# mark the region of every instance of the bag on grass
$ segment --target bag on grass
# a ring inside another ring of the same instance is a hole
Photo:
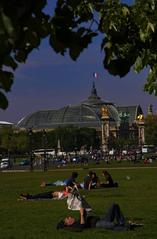
[[[68,209],[73,210],[80,210],[80,208],[85,208],[87,212],[88,211],[91,211],[92,209],[91,207],[83,197],[82,197],[77,188],[74,188],[70,194],[68,196],[67,201]]]

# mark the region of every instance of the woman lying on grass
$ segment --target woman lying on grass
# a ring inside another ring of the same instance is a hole
[[[105,215],[101,217],[97,216],[87,216],[86,210],[83,208],[80,209],[80,219],[78,220],[70,216],[69,216],[62,220],[57,224],[57,229],[69,229],[73,231],[82,231],[83,229],[90,228],[95,228],[108,229],[116,231],[123,231],[132,230],[136,227],[138,226],[142,226],[142,224],[132,223],[130,220],[127,224],[124,217],[122,213],[118,204],[113,203]]]
[[[29,200],[36,200],[51,199],[56,199],[60,200],[64,199],[68,197],[69,192],[65,191],[48,191],[50,192],[45,192],[37,194],[21,194],[18,200],[18,201]]]

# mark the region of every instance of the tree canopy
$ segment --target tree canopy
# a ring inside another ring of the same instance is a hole
[[[157,114],[153,114],[151,115],[147,115],[147,117],[145,119],[145,131],[146,143],[150,145],[157,145]]]
[[[55,11],[50,14],[46,13],[45,6],[48,4],[46,0],[0,0],[0,107],[5,110],[9,104],[5,93],[11,90],[14,79],[14,72],[20,63],[25,63],[29,54],[31,53],[33,49],[38,48],[42,39],[48,37],[50,45],[55,52],[63,55],[68,54],[75,61],[87,46],[92,43],[93,38],[101,34],[102,38],[100,45],[101,49],[104,54],[103,66],[111,74],[123,77],[132,69],[138,73],[147,66],[149,70],[145,84],[144,89],[151,94],[157,95],[157,4],[155,0],[135,0],[133,4],[129,5],[119,0],[56,0],[56,4]]]

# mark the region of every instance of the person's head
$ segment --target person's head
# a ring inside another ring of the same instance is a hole
[[[95,172],[92,173],[92,178],[96,178],[97,176]]]
[[[74,224],[75,220],[76,219],[70,216],[69,216],[65,218],[64,221],[64,226],[70,226]]]
[[[92,177],[93,171],[89,171],[88,175],[91,177]]]
[[[78,177],[78,173],[76,172],[72,172],[72,178],[76,179]]]
[[[58,193],[60,192],[57,191],[56,191],[52,192],[53,199],[54,198],[58,197]]]
[[[75,218],[74,218],[70,216],[67,217],[59,222],[57,225],[57,229],[63,229],[63,228],[72,226],[75,222]]]
[[[106,175],[110,175],[109,174],[107,171],[108,170],[103,170],[102,173],[104,176]]]

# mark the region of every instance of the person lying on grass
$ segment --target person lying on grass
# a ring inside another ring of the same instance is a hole
[[[51,186],[60,186],[58,185],[62,186],[66,186],[65,187],[68,192],[68,187],[72,187],[76,185],[77,185],[78,188],[81,188],[80,184],[76,182],[77,176],[78,178],[78,173],[76,172],[72,172],[70,177],[69,178],[62,181],[60,180],[58,180],[55,182],[46,183],[45,181],[42,182],[40,186],[42,187]]]
[[[134,223],[130,221],[126,223],[126,221],[120,208],[118,204],[114,203],[109,207],[109,208],[104,216],[101,217],[97,216],[87,216],[87,213],[85,209],[84,208],[80,208],[80,218],[81,219],[77,220],[73,217],[69,216],[60,221],[57,225],[57,229],[69,229],[73,231],[81,231],[87,228],[95,228],[108,229],[116,231],[123,231],[132,230],[136,227],[138,226],[142,226],[142,224],[140,224]]]
[[[20,194],[20,198],[19,196],[18,201],[25,200],[36,200],[51,199],[56,199],[60,200],[64,199],[68,197],[69,192],[68,192],[64,190],[65,191],[53,191],[45,192],[37,194]]]

